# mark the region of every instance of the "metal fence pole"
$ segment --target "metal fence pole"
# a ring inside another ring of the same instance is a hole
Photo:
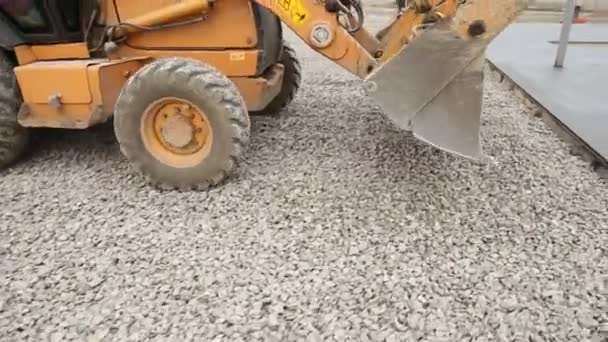
[[[576,0],[566,0],[566,8],[563,21],[558,49],[555,63],[555,67],[559,68],[563,67],[567,49],[569,41],[569,38],[574,19],[575,13]]]

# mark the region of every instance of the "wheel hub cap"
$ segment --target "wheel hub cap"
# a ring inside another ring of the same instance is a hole
[[[190,105],[177,102],[170,102],[159,108],[156,114],[154,122],[155,129],[157,136],[164,147],[175,153],[182,154],[190,154],[195,152],[202,148],[206,143],[208,136],[208,124],[199,111]]]
[[[175,148],[183,148],[192,142],[194,135],[194,128],[191,122],[182,116],[170,116],[165,122],[161,129],[162,136],[166,143],[170,145]]]
[[[158,160],[174,167],[185,168],[200,164],[210,153],[213,140],[213,131],[205,112],[195,105],[186,100],[170,97],[160,99],[149,105],[142,116],[140,130],[142,141],[150,153]]]

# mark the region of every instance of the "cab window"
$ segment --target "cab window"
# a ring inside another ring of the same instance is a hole
[[[58,2],[58,8],[64,27],[67,32],[78,32],[81,30],[79,21],[80,17],[80,7],[79,0],[63,0]]]
[[[39,0],[0,0],[0,10],[13,21],[16,26],[25,34],[52,33],[53,30],[45,13],[43,1]]]

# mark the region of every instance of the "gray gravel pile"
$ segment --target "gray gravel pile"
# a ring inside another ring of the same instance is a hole
[[[525,106],[492,77],[487,81],[482,133],[486,153],[494,159],[479,163],[457,159],[428,147],[392,127],[365,95],[361,84],[298,43],[305,71],[303,88],[289,110],[280,118],[257,117],[253,119],[252,146],[240,173],[226,186],[206,193],[161,192],[150,188],[131,171],[107,131],[45,133],[27,160],[0,175],[0,339],[5,341],[42,340],[134,341],[145,340],[237,341],[242,340],[292,341],[399,341],[589,341],[600,333],[600,323],[607,321],[605,289],[608,272],[608,187],[537,119],[527,119]]]

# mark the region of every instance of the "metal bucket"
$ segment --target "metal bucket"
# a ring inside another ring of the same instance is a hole
[[[460,6],[455,16],[445,18],[435,23],[417,27],[411,40],[367,78],[370,93],[390,119],[401,128],[412,131],[417,138],[436,147],[461,156],[475,159],[483,156],[480,144],[480,118],[482,109],[483,89],[483,68],[486,47],[498,33],[506,27],[524,7],[520,0],[472,0]]]

